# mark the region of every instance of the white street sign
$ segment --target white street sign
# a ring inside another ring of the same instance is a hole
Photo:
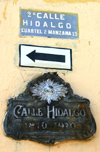
[[[59,69],[72,70],[72,50],[67,48],[55,48],[43,46],[36,46],[32,45],[20,44],[19,47],[19,66],[24,67],[35,67],[46,68]]]

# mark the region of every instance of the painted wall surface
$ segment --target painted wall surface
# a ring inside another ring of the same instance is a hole
[[[67,151],[74,152],[100,152],[100,5],[99,0],[84,0],[82,4],[82,0],[69,0],[33,0],[0,0],[0,152],[46,152],[69,152]],[[58,71],[57,72],[61,78],[70,83],[74,91],[74,93],[89,99],[91,103],[90,104],[91,110],[96,122],[97,126],[97,132],[91,140],[85,141],[68,141],[52,146],[47,146],[34,142],[26,140],[17,141],[10,138],[6,137],[3,131],[3,125],[2,127],[4,117],[7,109],[7,99],[11,98],[20,93],[25,89],[27,83],[33,78],[35,78],[45,72],[52,72]],[[60,12],[71,13],[77,13],[79,21],[79,39],[75,40],[61,39],[41,37],[19,37],[20,20],[19,11],[21,9],[32,9],[44,11],[54,11],[60,13]],[[27,44],[45,46],[65,48],[72,48],[72,53],[73,69],[72,71],[56,70],[32,68],[24,68],[18,66],[19,58],[19,44]]]

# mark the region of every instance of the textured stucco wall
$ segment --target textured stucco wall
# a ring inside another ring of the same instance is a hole
[[[75,3],[67,3],[70,1],[64,0],[19,0],[0,0],[0,152],[43,152],[41,151],[50,152],[65,152],[69,151],[74,152],[74,151],[79,152],[100,152],[100,5],[99,0],[94,2],[92,0],[88,2],[84,1],[86,3],[82,3],[82,0],[78,1],[74,1]],[[26,140],[17,141],[12,139],[5,136],[2,125],[5,114],[7,107],[7,99],[14,96],[18,94],[24,90],[27,83],[34,77],[34,78],[48,71],[57,71],[60,76],[66,81],[70,83],[75,93],[81,96],[88,98],[91,102],[90,106],[93,115],[96,121],[97,127],[97,131],[95,135],[91,140],[87,141],[70,141],[64,142],[54,146],[47,146],[34,142]],[[25,38],[19,36],[19,28],[20,24],[19,11],[20,8],[25,9],[37,9],[43,11],[48,11],[63,12],[78,13],[79,23],[79,40],[56,39],[50,38],[52,39],[41,37],[23,37]],[[73,71],[62,71],[58,70],[23,68],[19,68],[18,63],[19,58],[18,57],[19,48],[19,44],[28,44],[44,46],[58,47],[67,48],[71,48],[72,50],[73,67]]]

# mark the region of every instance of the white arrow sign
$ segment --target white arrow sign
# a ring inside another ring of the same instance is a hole
[[[26,67],[37,67],[46,68],[61,69],[72,70],[72,51],[71,49],[63,48],[54,48],[50,47],[38,46],[30,45],[20,44],[19,47],[19,66]]]

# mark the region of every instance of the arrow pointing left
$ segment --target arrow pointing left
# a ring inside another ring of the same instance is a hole
[[[31,59],[31,60],[35,62],[35,60],[41,60],[48,61],[61,62],[65,62],[65,55],[49,54],[43,53],[37,53],[36,50],[35,50],[30,53],[26,55]]]
[[[34,67],[38,68],[37,67],[41,68],[60,69],[68,70],[72,70],[72,50],[67,48],[57,48],[42,46],[36,46],[32,45],[20,44],[19,47],[19,66],[24,67]]]

